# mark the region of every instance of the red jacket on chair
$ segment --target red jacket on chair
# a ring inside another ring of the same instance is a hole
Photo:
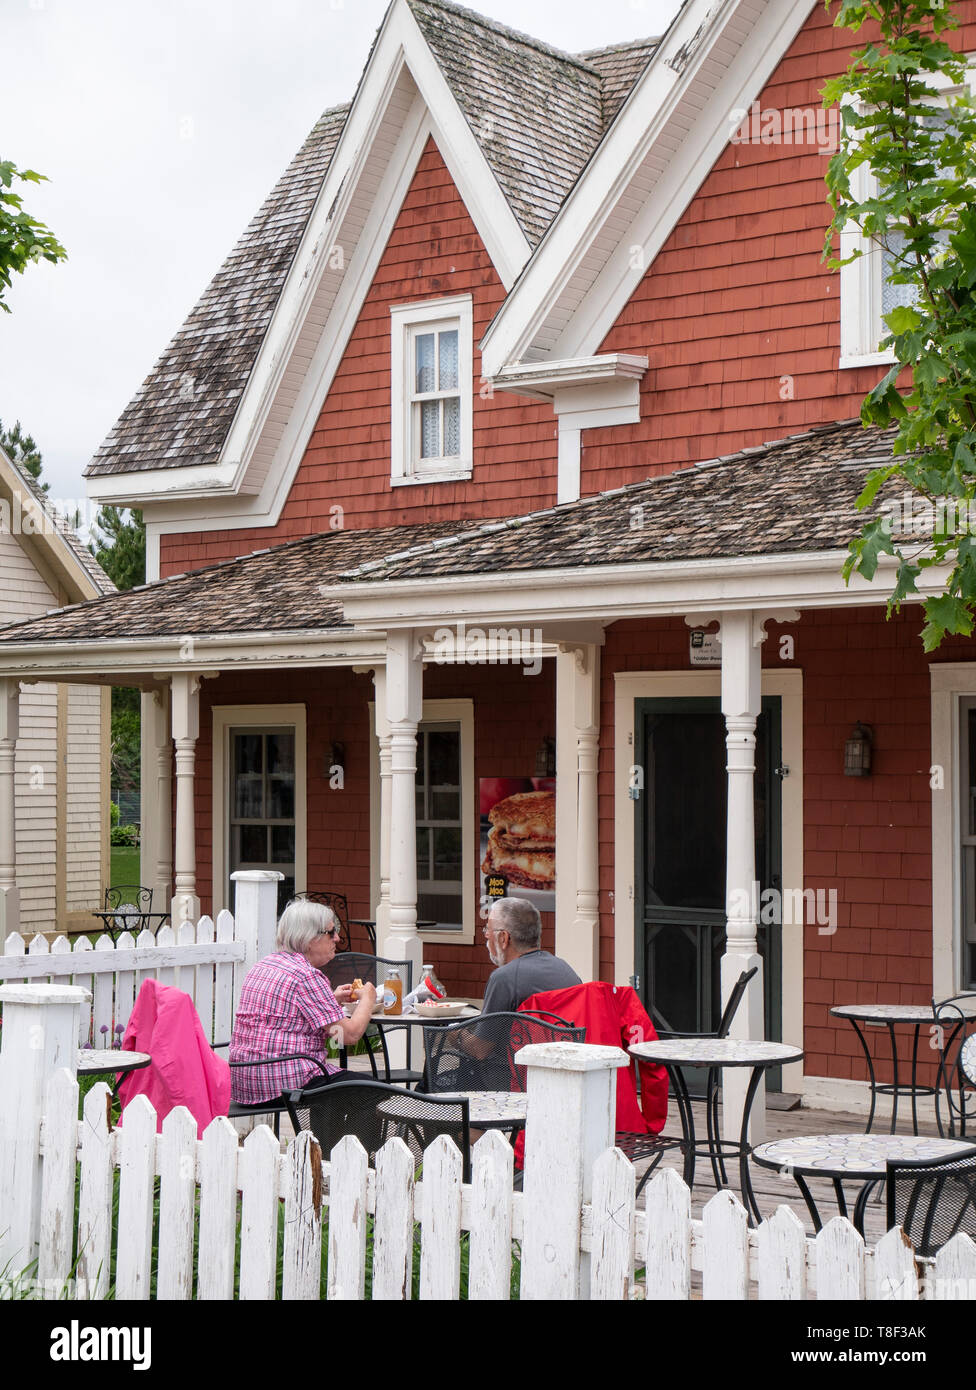
[[[520,1006],[520,1011],[544,1011],[556,1014],[577,1026],[586,1026],[586,1043],[621,1047],[625,1052],[635,1043],[657,1040],[657,1033],[635,990],[628,986],[618,986],[603,982],[593,982],[558,990],[548,991],[530,996]],[[665,1067],[640,1061],[641,1094],[639,1103],[633,1065],[617,1071],[617,1109],[615,1130],[628,1133],[660,1133],[667,1119],[668,1081]]]

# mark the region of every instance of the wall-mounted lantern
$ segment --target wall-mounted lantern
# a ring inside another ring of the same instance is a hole
[[[545,736],[537,752],[535,764],[535,775],[540,778],[556,776],[556,741],[554,736]]]
[[[870,775],[872,754],[872,733],[870,727],[858,721],[845,743],[844,756],[844,776],[863,777]]]

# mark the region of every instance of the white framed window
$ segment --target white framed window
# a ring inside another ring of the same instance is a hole
[[[279,907],[306,888],[307,842],[306,779],[306,706],[302,705],[213,706],[213,901],[215,912],[225,906],[234,909],[232,874],[237,869],[272,869],[284,874],[279,887]]]
[[[840,235],[840,256],[845,260],[859,249],[863,254],[840,269],[841,335],[839,368],[843,369],[877,364],[882,365],[892,364],[895,359],[892,350],[881,351],[879,344],[889,333],[883,316],[896,306],[915,303],[912,286],[888,284],[887,268],[899,248],[899,233],[893,228],[886,249],[854,229],[847,229]],[[862,165],[852,173],[851,182],[853,197],[860,202],[873,195],[876,183],[867,166]],[[936,74],[929,79],[933,90],[933,109],[938,110],[948,96],[960,90]],[[976,94],[976,66],[970,66],[967,85]],[[968,58],[971,65],[976,64],[976,55]]]
[[[471,295],[391,306],[391,482],[394,486],[460,480],[471,477],[473,458],[473,316]]]

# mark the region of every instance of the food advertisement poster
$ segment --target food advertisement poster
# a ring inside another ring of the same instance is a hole
[[[556,780],[552,777],[481,778],[480,786],[481,847],[480,851],[482,900],[501,896],[522,897],[533,903],[540,912],[553,912],[555,908],[555,836]]]

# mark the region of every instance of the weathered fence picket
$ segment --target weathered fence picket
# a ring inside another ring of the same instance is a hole
[[[226,1300],[233,1297],[235,1268],[235,1246],[237,1223],[238,1134],[226,1117],[218,1117],[208,1127],[203,1135],[200,1190],[200,1213],[199,1228],[200,1258],[198,1264],[197,1297],[202,1300]]]
[[[619,1301],[628,1299],[632,1289],[634,1270],[634,1240],[633,1233],[636,1183],[634,1167],[619,1149],[614,1148],[603,1154],[594,1165],[592,1205],[592,1236],[591,1299],[605,1301]]]
[[[368,1158],[365,1150],[357,1138],[348,1135],[331,1152],[329,1170],[328,1298],[340,1300],[360,1300],[364,1297],[367,1224],[367,1196]]]
[[[163,1120],[160,1145],[160,1182],[157,1299],[190,1300],[193,1290],[193,1258],[196,1197],[196,1166],[197,1126],[189,1112],[179,1106]]]
[[[674,1170],[666,1169],[655,1177],[645,1189],[646,1239],[642,1254],[646,1272],[647,1298],[657,1300],[684,1301],[690,1297],[691,1277],[691,1195],[689,1189]]]
[[[468,1300],[506,1300],[510,1295],[512,1265],[513,1151],[498,1131],[489,1131],[478,1140],[473,1151],[469,1257]]]
[[[802,1224],[794,1212],[785,1206],[777,1209],[773,1216],[762,1224],[757,1233],[759,1280],[758,1296],[760,1300],[804,1300],[807,1293],[806,1238]]]
[[[79,1285],[93,1300],[107,1297],[110,1281],[114,1171],[113,1166],[114,1136],[109,1125],[111,1093],[106,1083],[98,1082],[87,1094],[84,1101],[80,1158],[77,1273]]]
[[[46,1298],[57,1298],[69,1278],[72,1260],[73,1222],[65,1219],[65,1213],[73,1213],[76,1175],[76,1155],[78,1124],[78,1083],[68,1070],[62,1069],[55,1072],[47,1088],[42,1140],[46,1155],[42,1176],[38,1278]]]
[[[145,1096],[137,1096],[126,1109],[124,1124],[121,1129],[121,1147],[118,1240],[116,1256],[116,1295],[118,1299],[149,1299],[150,1290],[156,1160],[156,1113]]]
[[[376,1154],[376,1173],[372,1289],[373,1301],[401,1301],[410,1299],[412,1290],[414,1224],[414,1189],[415,1161],[403,1139],[394,1137]]]
[[[321,1219],[323,1200],[323,1178],[320,1147],[309,1133],[301,1133],[292,1144],[285,1182],[283,1271],[283,1298],[287,1300],[317,1300],[320,1296],[321,1272]]]
[[[864,1243],[850,1222],[838,1216],[827,1223],[815,1238],[817,1275],[817,1299],[830,1298],[845,1301],[862,1300],[865,1296]]]
[[[420,1285],[419,1294],[421,1300],[453,1300],[458,1298],[460,1282],[461,1185],[462,1173],[462,1159],[457,1147],[444,1135],[440,1135],[425,1151],[423,1164]]]
[[[241,1247],[239,1297],[243,1300],[271,1300],[275,1298],[277,1269],[280,1149],[279,1143],[267,1127],[261,1126],[248,1135],[242,1149],[239,1168],[242,1192],[241,1213]]]

